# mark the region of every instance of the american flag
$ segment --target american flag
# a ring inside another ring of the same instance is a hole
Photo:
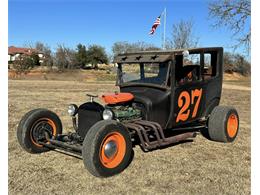
[[[151,29],[149,34],[152,35],[153,35],[158,25],[159,27],[160,23],[160,20],[161,14],[160,17],[159,15],[153,24],[152,28]]]

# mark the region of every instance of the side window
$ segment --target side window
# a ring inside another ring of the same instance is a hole
[[[182,85],[188,83],[194,82],[199,80],[200,78],[199,71],[200,73],[200,54],[189,54],[189,56],[185,57],[182,56],[184,55],[176,56],[176,69],[175,73],[176,83],[178,85]]]
[[[202,78],[203,76],[204,80],[208,80],[216,76],[217,71],[216,67],[217,59],[217,53],[215,52],[211,52],[213,53],[204,53],[204,65],[202,73]]]
[[[183,61],[183,65],[185,66],[196,65],[200,65],[200,54],[190,54],[186,57],[184,57]]]

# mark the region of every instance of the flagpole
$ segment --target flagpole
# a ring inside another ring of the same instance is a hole
[[[166,39],[165,35],[166,33],[166,7],[164,10],[164,27],[163,40],[163,48],[165,51],[165,43]]]

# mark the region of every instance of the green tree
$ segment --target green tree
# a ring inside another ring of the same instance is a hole
[[[31,56],[30,56],[33,61],[33,65],[35,66],[39,66],[40,64],[40,59],[37,53],[33,52]]]
[[[96,45],[91,45],[88,47],[87,54],[87,62],[91,64],[92,64],[93,68],[97,69],[98,68],[98,64],[101,63],[107,64],[108,62],[108,57],[106,53],[104,48],[102,46]]]
[[[81,44],[78,44],[77,47],[76,58],[78,65],[82,68],[88,63],[88,59],[86,46]]]

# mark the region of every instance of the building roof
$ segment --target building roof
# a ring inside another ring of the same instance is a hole
[[[11,46],[9,47],[8,48],[8,53],[9,55],[22,54],[31,55],[33,53],[43,53],[35,49],[31,48],[24,48],[12,46]]]

